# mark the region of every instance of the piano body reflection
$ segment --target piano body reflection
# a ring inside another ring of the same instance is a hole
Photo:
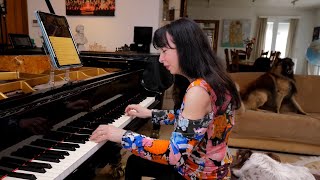
[[[43,88],[41,84],[46,84],[49,79],[48,71],[38,74],[20,73],[18,79],[0,80],[0,179],[78,179],[76,178],[87,179],[93,177],[95,168],[106,166],[120,149],[111,142],[97,144],[88,140],[89,136],[99,124],[110,124],[127,129],[137,130],[145,121],[141,120],[131,121],[132,118],[124,115],[124,108],[129,104],[138,103],[145,107],[153,108],[161,103],[161,93],[148,91],[141,84],[144,71],[147,64],[158,62],[158,55],[120,55],[104,53],[95,53],[85,52],[81,57],[84,63],[84,67],[70,71],[71,83],[62,83],[65,73],[56,71],[54,78],[57,85],[53,88]],[[28,64],[25,58],[23,63]]]

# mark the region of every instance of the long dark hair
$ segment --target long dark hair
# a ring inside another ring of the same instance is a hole
[[[223,66],[222,62],[214,53],[210,45],[207,37],[198,25],[198,24],[191,20],[186,18],[181,18],[166,25],[160,28],[155,32],[153,40],[153,46],[157,49],[165,47],[170,48],[166,34],[167,33],[171,36],[178,52],[179,64],[183,74],[192,79],[197,78],[203,78],[214,90],[217,96],[217,100],[216,104],[221,106],[224,101],[226,93],[229,93],[232,97],[232,104],[234,109],[238,109],[240,106],[240,99],[239,94],[234,83],[228,74]]]
[[[174,110],[176,110],[180,109],[181,105],[183,101],[183,98],[187,89],[190,84],[189,80],[183,76],[179,75],[174,75],[174,80],[172,94],[173,99],[174,103]]]

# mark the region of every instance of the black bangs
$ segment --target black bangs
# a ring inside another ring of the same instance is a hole
[[[168,29],[168,25],[164,26],[156,30],[154,34],[153,41],[153,45],[155,49],[159,49],[165,47],[170,47],[167,39],[166,34]]]

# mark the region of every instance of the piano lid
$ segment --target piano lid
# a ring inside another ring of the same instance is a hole
[[[140,86],[140,81],[142,70],[135,70],[133,71],[124,71],[98,76],[74,83],[70,84],[67,84],[57,88],[48,90],[41,90],[17,97],[4,99],[0,101],[0,149],[3,149],[28,137],[35,134],[43,134],[47,132],[56,124],[79,112],[86,111],[107,99],[111,98],[120,94],[137,94],[142,90]],[[104,71],[87,69],[85,70],[88,74],[101,73],[105,73]]]

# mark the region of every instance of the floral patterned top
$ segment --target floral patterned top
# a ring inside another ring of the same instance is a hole
[[[153,110],[152,115],[152,122],[158,124],[174,124],[175,127],[172,133],[170,140],[163,140],[153,139],[140,134],[128,131],[123,135],[121,144],[124,148],[129,150],[136,155],[149,160],[163,164],[173,165],[182,176],[187,179],[229,179],[231,175],[229,167],[232,161],[232,155],[229,153],[227,144],[229,135],[234,124],[234,110],[232,110],[231,96],[228,92],[219,103],[213,90],[205,80],[201,79],[197,79],[190,84],[187,90],[195,86],[199,86],[205,89],[210,95],[213,111],[198,120],[189,120],[181,115],[184,108],[184,100],[179,110],[175,112],[171,110]]]

